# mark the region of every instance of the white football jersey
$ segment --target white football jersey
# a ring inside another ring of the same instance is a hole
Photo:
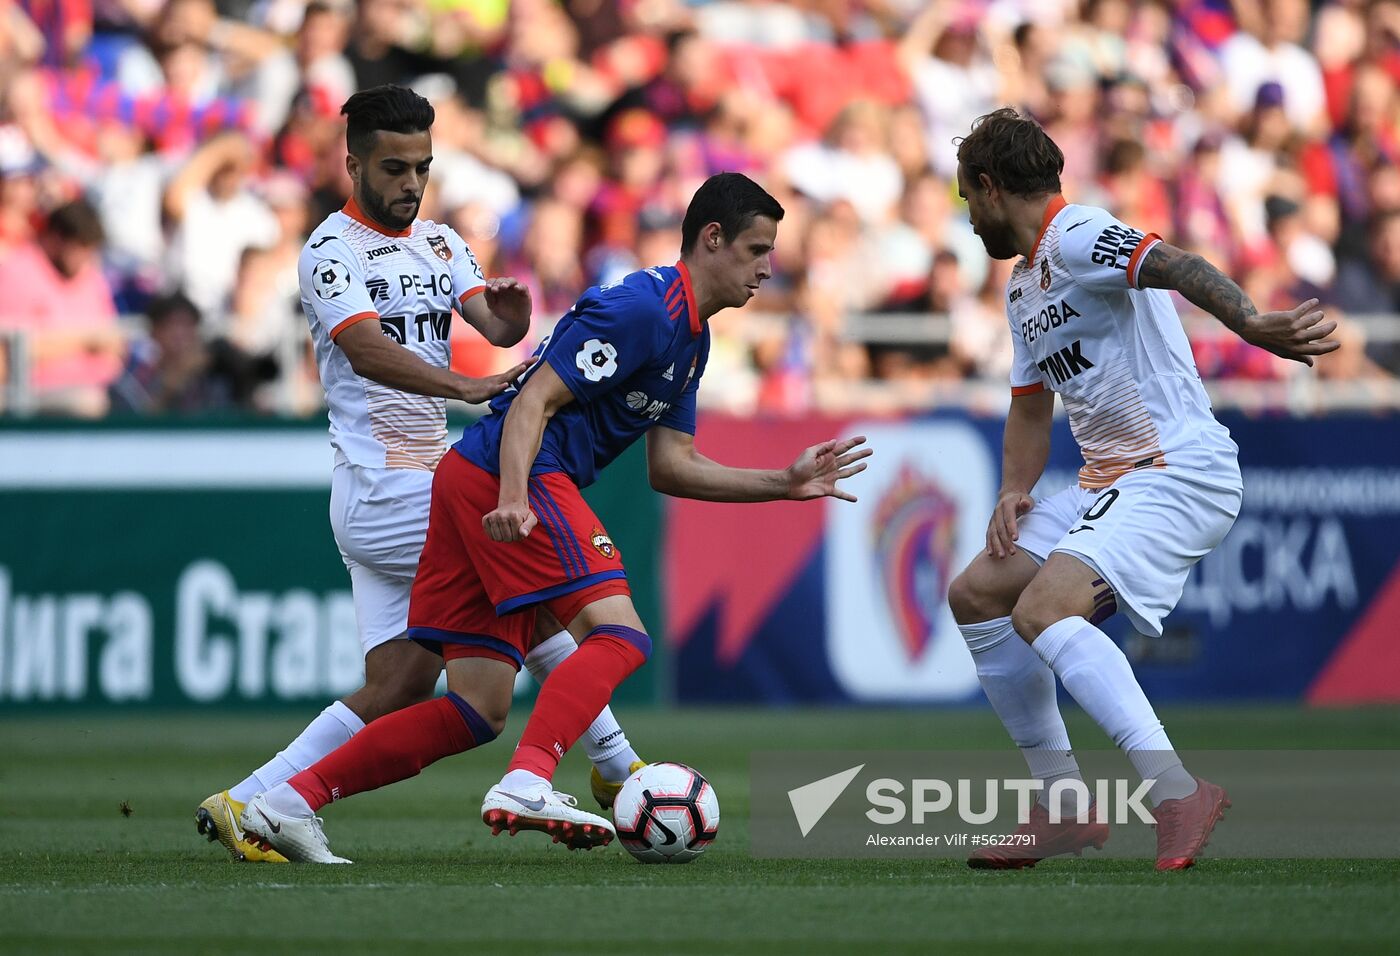
[[[1014,358],[1011,379],[1013,394],[1025,394],[1047,388],[1059,392],[1085,463],[1079,474],[1082,487],[1103,488],[1134,469],[1178,464],[1202,468],[1220,451],[1235,452],[1227,430],[1214,418],[1187,339],[1167,291],[1138,288],[1138,269],[1147,251],[1162,240],[1155,234],[1144,235],[1099,208],[1068,204],[1058,196],[1048,207],[1040,236],[1030,255],[1015,265],[1007,289]]]
[[[461,237],[450,226],[417,219],[410,228],[393,234],[370,222],[352,201],[328,217],[311,235],[301,253],[298,266],[302,305],[311,329],[320,376],[328,401],[331,440],[338,460],[366,467],[433,470],[446,449],[445,399],[399,391],[358,376],[334,340],[341,331],[360,320],[377,320],[384,334],[431,365],[446,369],[450,359],[449,335],[453,310],[486,287],[479,265]]]

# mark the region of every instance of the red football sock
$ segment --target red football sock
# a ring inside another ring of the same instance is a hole
[[[608,703],[614,690],[646,661],[651,649],[651,639],[643,632],[623,626],[605,625],[593,630],[577,650],[552,671],[542,686],[533,711],[509,766],[509,770],[527,770],[550,780],[565,752],[584,732]]]
[[[292,777],[288,782],[315,811],[330,802],[417,775],[423,768],[442,758],[485,744],[496,737],[489,725],[462,697],[450,692],[446,696],[414,705],[386,715],[368,724],[345,744],[306,770]]]

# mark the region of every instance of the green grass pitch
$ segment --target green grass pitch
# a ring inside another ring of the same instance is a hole
[[[10,717],[0,723],[0,952],[297,953],[610,954],[887,953],[952,951],[1103,952],[1393,952],[1400,935],[1400,864],[1389,861],[1203,861],[1194,871],[1159,875],[1144,861],[1065,859],[1019,873],[973,872],[952,861],[781,861],[752,859],[747,850],[747,760],[752,749],[1009,747],[988,711],[633,710],[619,715],[643,756],[691,762],[715,783],[722,805],[721,837],[702,860],[684,867],[643,867],[618,848],[571,854],[537,834],[492,838],[476,816],[482,794],[503,769],[507,742],[517,739],[525,716],[519,713],[493,748],[445,761],[413,780],[326,808],[327,829],[335,849],[357,861],[354,867],[235,865],[195,834],[192,811],[207,793],[229,785],[299,730],[308,714]],[[1165,711],[1164,716],[1179,748],[1395,747],[1400,710],[1329,711],[1249,707]],[[587,799],[586,765],[576,752],[560,771],[559,785]],[[1096,747],[1101,736],[1078,714],[1070,714],[1074,738]]]

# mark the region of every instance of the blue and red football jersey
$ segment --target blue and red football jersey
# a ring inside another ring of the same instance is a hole
[[[710,342],[708,326],[700,323],[687,268],[679,261],[675,266],[651,268],[632,273],[618,283],[588,289],[535,352],[535,363],[519,382],[521,388],[542,362],[548,362],[576,398],[549,419],[531,474],[564,472],[581,488],[593,483],[597,474],[651,427],[658,425],[694,434],[696,426],[696,392],[706,364]],[[466,430],[454,447],[463,456],[493,474],[499,474],[500,439],[506,413],[518,392],[514,387],[491,401],[489,414]]]

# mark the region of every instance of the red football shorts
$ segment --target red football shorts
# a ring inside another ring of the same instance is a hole
[[[572,481],[559,472],[529,478],[529,504],[539,523],[523,541],[506,543],[491,541],[483,527],[483,517],[499,505],[499,478],[449,449],[437,467],[432,489],[429,525],[411,595],[407,636],[428,646],[439,648],[446,659],[480,655],[520,666],[534,641],[535,607],[543,603],[566,627],[584,606],[610,594],[630,594],[620,553]]]

